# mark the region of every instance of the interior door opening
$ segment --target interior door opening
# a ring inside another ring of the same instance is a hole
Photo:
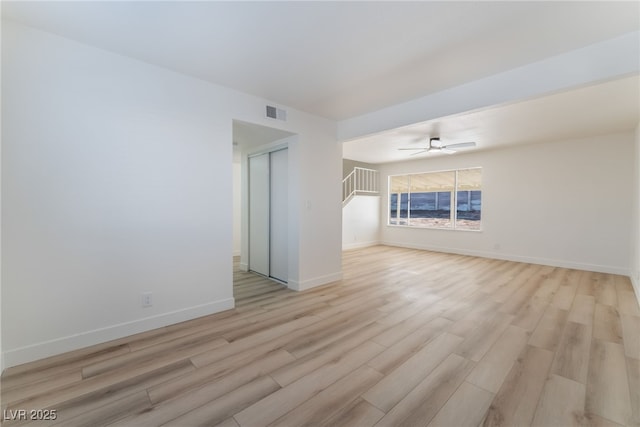
[[[285,284],[295,283],[296,279],[295,263],[296,253],[291,251],[293,230],[289,215],[292,210],[292,195],[289,190],[291,179],[291,155],[296,152],[297,135],[290,132],[237,120],[233,120],[234,184],[234,200],[238,200],[238,204],[234,206],[234,256],[240,255],[239,266],[240,271],[251,271]]]

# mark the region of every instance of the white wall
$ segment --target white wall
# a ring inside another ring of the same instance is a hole
[[[2,320],[3,316],[2,311],[2,279],[4,275],[2,269],[2,262],[0,262],[0,375],[2,372],[5,366],[2,340]],[[0,136],[0,190],[2,187],[2,175],[3,177],[2,168],[2,145],[1,143],[2,139]],[[0,102],[0,129],[3,129],[2,122],[3,115],[2,110],[3,102]],[[0,225],[2,222],[2,197],[0,197]],[[0,242],[2,242],[2,227],[0,227]],[[0,261],[2,258],[2,246],[0,243]],[[2,88],[0,84],[0,101],[2,98]],[[2,81],[2,70],[0,66],[0,81]],[[2,44],[2,35],[0,31],[0,47]],[[0,19],[2,14],[2,9],[0,6]]]
[[[382,225],[381,240],[385,244],[428,249],[628,275],[631,243],[630,229],[634,220],[632,216],[633,171],[634,136],[631,132],[574,140],[543,143],[477,153],[460,154],[409,162],[384,165],[380,168],[383,195],[387,193],[387,176],[401,173],[433,171],[481,166],[483,170],[482,232],[420,229]],[[382,222],[387,222],[388,199],[382,196]]]
[[[354,169],[356,167],[368,169],[376,169],[376,165],[363,162],[356,161],[348,159],[343,159],[343,179],[347,177]]]
[[[241,211],[241,162],[234,161],[232,166],[233,170],[233,256],[240,256],[241,252],[241,222],[242,218]]]
[[[337,143],[335,123],[290,109],[286,123],[264,119],[264,107],[267,101],[13,23],[3,22],[2,77],[3,104],[2,209],[2,347],[7,367],[16,364],[232,307],[233,210],[224,206],[232,204],[232,119],[284,128],[299,135],[299,142],[290,152],[298,188],[291,196],[296,234],[296,281],[311,286],[341,277],[340,197],[341,149]],[[140,308],[140,295],[144,291],[153,291],[154,307]]]
[[[640,122],[634,131],[634,153],[633,157],[634,167],[634,172],[632,184],[633,186],[633,196],[631,238],[632,242],[630,264],[630,278],[640,305]]]
[[[342,246],[343,250],[374,245],[379,243],[379,232],[381,224],[380,196],[371,196],[355,195],[343,209],[342,230]]]
[[[335,126],[317,129],[313,136],[328,143],[324,146],[310,146],[300,139],[299,143],[289,145],[290,175],[299,178],[289,185],[290,197],[293,191],[299,195],[299,201],[289,214],[289,218],[298,229],[300,234],[295,242],[290,241],[289,250],[299,254],[299,262],[296,266],[299,270],[298,280],[294,280],[295,272],[290,269],[289,288],[301,290],[342,279],[341,233],[342,197],[341,193],[342,157],[342,144],[336,141]],[[291,156],[297,157],[300,161],[292,163]],[[325,266],[336,266],[333,272]]]

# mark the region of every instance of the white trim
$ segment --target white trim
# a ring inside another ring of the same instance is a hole
[[[379,245],[382,243],[379,241],[370,241],[368,242],[360,242],[345,244],[342,245],[342,249],[343,251],[348,250],[364,248]]]
[[[2,354],[3,362],[3,367],[10,367],[93,345],[99,344],[173,324],[216,313],[234,308],[235,304],[233,297],[183,309],[118,324],[34,344],[7,351]]]
[[[427,245],[419,245],[396,242],[384,241],[380,244],[390,246],[426,250],[438,252],[457,254],[510,261],[551,266],[565,268],[629,276],[629,270],[623,267],[594,264],[576,262],[564,260],[551,259],[510,254],[471,250],[457,248],[443,247]]]
[[[322,285],[337,281],[342,280],[342,272],[337,272],[332,274],[321,276],[300,282],[292,280],[288,281],[288,287],[293,290],[300,291],[306,290]]]
[[[384,224],[384,226],[392,228],[401,228],[420,229],[439,230],[443,231],[466,232],[470,232],[481,233],[485,230],[483,228],[477,229],[470,229],[447,227],[432,227],[415,225],[395,224]]]
[[[249,271],[248,263],[245,263],[241,262],[240,264],[239,262],[239,267],[240,271],[247,272]]]

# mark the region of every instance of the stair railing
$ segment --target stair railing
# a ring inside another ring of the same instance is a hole
[[[347,204],[355,195],[362,194],[379,194],[378,172],[377,170],[355,167],[352,172],[343,179],[343,206]]]

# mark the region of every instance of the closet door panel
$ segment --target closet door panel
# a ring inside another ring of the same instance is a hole
[[[269,180],[269,153],[248,158],[249,168],[249,269],[253,271],[269,277],[269,227],[270,229],[269,198],[270,189]]]
[[[270,154],[270,256],[270,276],[286,283],[288,279],[288,150],[283,150],[275,151]]]

